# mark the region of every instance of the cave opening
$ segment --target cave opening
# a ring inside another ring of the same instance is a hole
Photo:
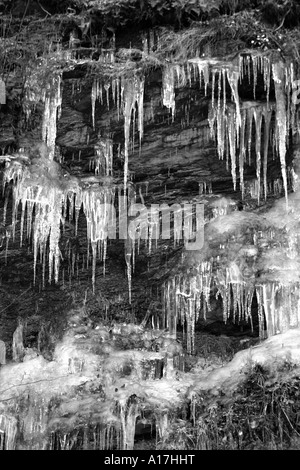
[[[135,429],[134,446],[133,450],[146,449],[151,449],[156,441],[158,437],[157,435],[155,422],[151,418],[149,423],[146,419],[137,418],[136,423]]]

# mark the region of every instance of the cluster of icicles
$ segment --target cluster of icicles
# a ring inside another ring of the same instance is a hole
[[[97,78],[93,82],[91,94],[92,110],[92,118],[93,128],[95,128],[95,110],[96,100],[99,100],[102,105],[103,103],[103,87],[106,94],[106,101],[107,107],[109,110],[110,100],[110,89],[112,96],[113,102],[117,107],[118,120],[120,118],[120,114],[122,114],[124,118],[124,185],[126,191],[126,187],[128,178],[128,163],[130,147],[130,136],[131,122],[133,127],[132,133],[133,137],[132,142],[132,149],[134,149],[134,141],[136,117],[136,110],[138,114],[138,129],[140,146],[143,135],[143,124],[144,86],[144,78],[136,75],[130,78],[115,78],[110,81],[107,81],[103,84],[101,80]]]
[[[169,422],[168,412],[153,414],[153,420],[144,418],[140,419],[143,414],[143,409],[137,402],[130,403],[129,399],[125,406],[119,403],[116,407],[117,415],[114,420],[104,425],[104,423],[86,426],[74,429],[72,432],[64,433],[57,431],[53,431],[51,435],[49,444],[46,448],[50,450],[130,450],[134,449],[136,427],[137,419],[141,421],[144,425],[148,424],[156,428],[156,433],[157,439],[161,440],[167,435]]]
[[[208,119],[212,136],[216,138],[218,155],[222,160],[226,154],[227,165],[230,157],[233,185],[236,190],[237,166],[239,167],[240,187],[243,197],[245,192],[244,179],[244,167],[248,152],[248,160],[251,165],[251,153],[253,132],[255,128],[256,177],[260,187],[261,167],[263,165],[263,178],[264,198],[268,195],[267,176],[267,162],[270,143],[280,158],[284,191],[287,201],[287,177],[285,157],[288,143],[287,138],[290,129],[295,130],[296,126],[295,100],[291,99],[295,85],[294,63],[284,64],[280,58],[274,61],[267,55],[248,52],[240,55],[230,63],[222,63],[217,60],[196,58],[188,60],[185,64],[166,64],[163,69],[162,82],[162,103],[171,111],[173,120],[175,115],[175,88],[198,82],[207,95],[208,87],[211,86],[211,101]],[[117,107],[118,118],[124,116],[124,183],[126,187],[128,172],[128,162],[130,142],[130,131],[132,123],[132,152],[134,148],[136,114],[138,110],[138,128],[140,143],[143,136],[143,118],[144,78],[135,75],[131,78],[114,78],[109,81],[94,80],[91,93],[93,129],[95,126],[95,118],[96,100],[106,104],[109,110],[111,93],[113,102]],[[266,100],[241,102],[238,90],[239,84],[245,77],[253,81],[253,95],[255,100],[258,76],[263,78]],[[276,102],[269,102],[271,79],[274,84]],[[232,99],[228,100],[228,91],[230,91]]]
[[[212,281],[212,264],[209,262],[202,262],[196,269],[197,273],[185,275],[178,274],[164,283],[162,292],[163,318],[163,325],[168,328],[171,335],[176,336],[177,323],[179,322],[186,327],[185,331],[186,335],[187,350],[188,354],[194,351],[195,325],[199,317],[201,305],[203,309],[204,319],[206,316],[206,311],[210,309],[210,293]]]
[[[195,327],[201,313],[205,320],[207,312],[211,310],[210,301],[211,290],[216,289],[216,298],[221,295],[223,307],[223,319],[225,324],[229,318],[234,322],[248,321],[253,329],[252,306],[253,299],[255,295],[257,300],[259,336],[265,338],[282,332],[291,327],[300,327],[300,286],[298,282],[285,285],[278,282],[256,283],[254,279],[245,280],[236,263],[231,263],[227,268],[213,272],[213,260],[203,262],[186,273],[179,274],[165,282],[162,293],[163,315],[163,323],[169,330],[175,336],[177,323],[183,324],[188,353],[194,353]]]
[[[71,432],[63,434],[58,431],[53,431],[50,436],[50,440],[47,436],[41,439],[40,435],[45,433],[47,426],[47,411],[48,402],[41,405],[31,405],[25,418],[22,430],[27,444],[32,435],[32,444],[36,445],[38,450],[72,450],[76,449],[91,450],[107,450],[111,449],[124,450],[132,450],[134,445],[136,418],[141,414],[138,403],[119,404],[115,419],[110,422],[82,428],[78,428]],[[6,415],[0,415],[0,450],[15,450],[19,431],[19,425],[16,418]],[[36,437],[40,439],[33,439]]]
[[[197,82],[204,83],[205,95],[210,84],[212,95],[209,114],[208,118],[212,136],[216,138],[218,154],[221,160],[226,155],[227,163],[230,156],[233,185],[236,190],[236,182],[237,154],[238,160],[241,193],[244,197],[244,167],[247,152],[251,164],[252,129],[254,121],[255,133],[256,174],[259,185],[261,177],[261,163],[263,157],[263,175],[264,197],[267,198],[267,162],[269,143],[272,143],[280,159],[285,196],[287,201],[287,182],[286,161],[287,137],[290,129],[296,130],[295,110],[296,104],[292,97],[295,83],[295,77],[293,63],[286,64],[279,60],[273,63],[267,55],[257,55],[248,53],[239,55],[233,63],[221,63],[213,59],[205,59],[197,58],[188,60],[187,64],[181,65],[166,65],[163,72],[163,104],[171,110],[173,119],[175,114],[175,86],[180,87]],[[241,102],[238,91],[238,84],[248,75],[249,82],[253,75],[253,95],[255,100],[258,77],[259,73],[263,78],[266,101]],[[276,103],[269,102],[271,80],[273,78]],[[232,99],[228,103],[227,94],[227,88],[231,93]],[[275,118],[275,126],[271,125],[273,114]]]
[[[134,444],[137,418],[139,417],[142,423],[155,426],[157,438],[161,440],[167,434],[169,418],[167,412],[153,415],[153,419],[141,419],[143,415],[143,409],[137,402],[129,398],[126,403],[116,403],[115,415],[111,415],[111,421],[96,424],[92,423],[81,427],[77,427],[71,431],[67,432],[63,432],[58,430],[53,431],[47,437],[48,411],[49,403],[45,402],[41,404],[37,403],[31,404],[27,414],[23,422],[23,433],[26,445],[30,442],[34,446],[35,450],[133,450]],[[8,415],[0,414],[0,450],[16,450],[20,428],[20,424],[15,417]]]
[[[94,170],[96,175],[107,176],[113,176],[113,144],[112,139],[106,138],[108,139],[99,139],[96,145],[94,146],[95,154],[90,160],[89,167],[89,171]]]
[[[295,103],[291,96],[295,81],[293,64],[285,64],[280,60],[274,62],[266,55],[257,55],[248,53],[238,56],[236,61],[230,64],[211,59],[190,59],[184,65],[174,64],[166,64],[163,71],[162,98],[163,104],[171,110],[174,119],[175,113],[175,87],[199,82],[201,88],[203,82],[206,95],[209,84],[212,88],[211,109],[208,118],[211,132],[216,138],[219,157],[230,157],[233,182],[235,189],[236,183],[237,154],[240,157],[238,161],[241,191],[244,196],[244,165],[247,155],[251,161],[252,134],[253,122],[255,129],[256,174],[259,188],[261,177],[261,163],[263,159],[263,179],[264,197],[267,197],[267,159],[270,141],[280,158],[284,190],[287,199],[287,175],[285,159],[289,129],[295,129]],[[39,254],[45,267],[45,255],[47,243],[49,244],[49,280],[53,275],[57,281],[61,254],[59,249],[60,227],[66,217],[67,200],[70,206],[69,213],[72,217],[73,204],[77,219],[81,205],[87,218],[88,238],[91,244],[93,256],[93,285],[95,280],[95,258],[98,251],[102,260],[106,257],[106,238],[102,236],[107,230],[113,216],[108,209],[114,202],[114,188],[107,186],[102,190],[77,188],[71,192],[66,185],[61,186],[53,181],[44,187],[31,181],[29,176],[24,175],[19,165],[13,165],[6,169],[5,182],[15,180],[14,195],[14,221],[16,217],[18,203],[22,203],[21,226],[21,244],[26,208],[27,212],[27,237],[31,235],[31,223],[33,223],[34,272]],[[96,99],[103,103],[105,90],[107,108],[110,104],[110,92],[117,107],[118,116],[123,115],[124,123],[124,195],[128,184],[128,162],[130,150],[134,150],[134,141],[136,120],[140,143],[143,135],[144,77],[137,74],[130,78],[118,77],[106,82],[96,78],[93,83],[91,96],[93,128],[95,125]],[[61,78],[58,74],[42,93],[41,98],[45,103],[42,127],[42,138],[50,150],[49,160],[53,159],[55,151],[56,129],[61,107]],[[263,78],[266,95],[266,102],[241,102],[238,93],[239,82],[245,77],[253,77],[253,92],[254,98],[259,73]],[[97,174],[112,175],[112,142],[109,138],[106,142],[100,140],[95,148],[96,154],[92,164]],[[125,256],[129,281],[131,281],[131,260],[134,253],[130,243],[127,243]],[[269,102],[271,79],[273,79],[276,103]],[[232,99],[228,103],[227,90],[231,91]],[[275,118],[275,126],[271,126],[273,114]],[[151,230],[148,231],[151,244]],[[256,196],[260,199],[260,190]]]
[[[92,278],[94,287],[95,281],[95,271],[97,255],[105,264],[107,240],[107,235],[114,216],[112,209],[114,203],[115,191],[114,186],[82,187],[76,179],[62,180],[50,170],[47,177],[47,165],[55,169],[55,162],[44,163],[43,176],[39,182],[35,177],[35,169],[22,166],[17,160],[6,165],[3,182],[4,186],[13,180],[13,198],[14,204],[13,208],[12,223],[13,230],[12,235],[14,240],[18,216],[18,209],[21,204],[20,225],[20,241],[21,247],[26,227],[26,238],[32,242],[34,257],[34,282],[36,278],[36,265],[39,257],[43,267],[43,285],[45,281],[45,274],[46,258],[48,253],[49,282],[53,279],[58,282],[60,262],[62,255],[59,245],[61,234],[61,229],[67,219],[75,223],[75,236],[77,232],[78,220],[81,207],[85,215],[87,223],[87,237],[92,251],[93,263],[93,271]],[[6,209],[4,215],[4,224],[6,219]]]
[[[78,179],[69,177],[65,178],[59,173],[59,165],[53,161],[42,158],[26,167],[16,159],[6,163],[3,181],[3,188],[13,180],[13,192],[12,237],[14,241],[18,217],[19,206],[21,207],[20,222],[20,243],[22,247],[24,235],[28,241],[32,242],[34,258],[34,283],[36,279],[36,271],[38,258],[42,265],[42,283],[45,284],[46,262],[48,258],[49,282],[53,279],[58,283],[61,259],[63,258],[60,246],[61,231],[68,219],[70,223],[75,222],[75,237],[77,233],[78,221],[81,208],[86,218],[88,246],[86,262],[89,267],[89,253],[92,252],[92,284],[94,289],[97,257],[103,262],[103,274],[105,274],[105,264],[108,238],[116,239],[118,229],[120,238],[124,239],[129,293],[129,301],[131,301],[131,280],[135,262],[135,251],[139,254],[141,239],[145,241],[150,254],[153,239],[158,240],[154,233],[158,228],[159,222],[158,213],[153,213],[149,216],[140,219],[140,223],[135,222],[135,217],[128,217],[128,210],[132,204],[136,202],[136,194],[132,183],[128,184],[125,191],[123,185],[117,185],[111,184],[111,178],[107,181],[106,174],[102,179],[102,184],[91,186],[80,185]],[[106,161],[103,167],[107,175],[112,171],[112,142],[104,139],[98,142],[97,146],[100,160],[99,167]],[[68,249],[64,255],[68,257],[73,275],[75,270],[74,263],[79,261],[77,256],[72,252],[70,243]],[[5,204],[4,217],[4,224],[6,223],[7,199]],[[138,192],[143,201],[142,187]],[[114,208],[118,200],[118,209]],[[136,229],[135,233],[128,232]]]
[[[13,450],[15,449],[17,430],[18,423],[16,418],[12,416],[8,416],[0,414],[0,450]]]
[[[32,110],[30,104],[30,103],[35,105],[38,101],[42,101],[44,104],[44,108],[42,120],[42,140],[46,143],[50,150],[50,157],[53,158],[55,153],[55,146],[57,131],[57,122],[61,116],[62,94],[62,77],[61,73],[55,74],[49,78],[46,87],[41,88],[40,84],[38,81],[38,77],[29,71],[28,72],[28,77],[25,83],[25,100],[24,109],[27,120],[29,119]]]

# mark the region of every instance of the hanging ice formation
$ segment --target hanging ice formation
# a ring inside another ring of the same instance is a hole
[[[182,65],[178,64],[166,64],[163,69],[162,74],[162,97],[163,105],[167,107],[172,113],[172,120],[174,120],[175,112],[175,87],[184,87],[188,82],[191,86],[192,81],[198,79],[201,87],[202,81],[203,79],[205,90],[205,96],[207,93],[207,89],[209,82],[209,72],[210,62],[207,60],[197,58],[193,59],[190,59],[187,64]]]
[[[163,310],[163,325],[168,328],[171,335],[176,336],[176,326],[179,321],[182,324],[185,330],[188,354],[194,352],[194,340],[195,324],[200,315],[201,307],[203,311],[203,317],[206,318],[206,312],[210,310],[210,294],[212,279],[212,263],[209,261],[200,263],[195,269],[193,273],[189,274],[180,274],[165,282],[163,289],[163,296],[162,300]]]
[[[15,446],[17,433],[18,429],[18,421],[14,416],[10,416],[1,414],[0,417],[0,450],[15,450]]]
[[[259,337],[263,339],[285,331],[290,328],[300,327],[300,282],[289,282],[285,284],[278,281],[258,282],[255,273],[245,272],[238,263],[233,261],[226,267],[213,269],[214,259],[209,262],[202,262],[197,266],[191,267],[184,273],[176,275],[165,282],[162,293],[163,317],[164,323],[169,329],[170,333],[176,333],[176,323],[181,322],[186,339],[187,351],[192,354],[194,347],[194,340],[195,324],[199,317],[202,308],[201,316],[206,319],[206,312],[210,310],[210,295],[216,292],[216,298],[221,297],[223,306],[223,319],[225,323],[230,319],[235,322],[247,321],[253,329],[252,308],[253,297],[256,296],[258,309],[258,321]],[[295,247],[296,239],[291,243],[291,259],[295,258],[297,254]]]
[[[135,120],[136,120],[136,109],[138,114],[138,124],[139,142],[141,146],[141,140],[143,136],[143,127],[144,83],[144,78],[137,75],[132,76],[134,77],[118,79],[120,78],[112,79],[111,83],[107,83],[102,86],[102,82],[98,79],[95,79],[92,86],[91,98],[92,106],[92,118],[93,128],[95,128],[95,104],[97,99],[100,99],[102,105],[103,103],[103,86],[106,91],[106,96],[107,106],[109,109],[109,92],[110,88],[114,103],[117,103],[118,116],[119,118],[120,107],[122,108],[124,117],[124,187],[126,192],[126,188],[128,177],[128,164],[130,141],[130,132],[131,124],[133,124],[132,150],[134,150]]]
[[[256,180],[252,180],[248,181],[245,185],[245,193],[249,195],[252,199],[258,199],[259,197],[258,191],[259,192],[261,197],[262,197],[262,195],[267,193],[276,196],[282,196],[284,193],[282,178],[277,178],[267,183],[267,187],[266,191],[265,189],[262,185],[258,186],[258,181]],[[289,185],[292,189],[292,183],[289,179]]]
[[[61,111],[62,98],[61,89],[61,75],[55,75],[52,79],[47,85],[47,87],[43,94],[43,100],[45,104],[43,117],[42,124],[42,140],[46,143],[50,150],[49,154],[49,158],[53,159],[55,151],[55,145],[57,129],[57,121],[60,117]]]
[[[247,55],[239,57],[239,66],[227,67],[222,68],[222,75],[223,79],[221,81],[221,71],[217,72],[213,69],[213,76],[219,73],[218,84],[218,95],[217,106],[214,99],[215,89],[213,84],[211,106],[208,118],[212,136],[216,138],[219,158],[222,159],[228,147],[231,163],[231,170],[234,188],[236,187],[236,161],[237,153],[239,156],[239,165],[240,187],[243,197],[245,192],[244,183],[244,167],[247,151],[250,163],[251,159],[252,139],[252,129],[254,120],[256,136],[255,142],[256,168],[257,180],[260,187],[261,169],[261,157],[262,151],[264,156],[263,167],[264,195],[267,196],[267,160],[270,137],[270,128],[271,118],[275,105],[269,103],[269,94],[271,69],[269,60],[262,56],[254,56]],[[264,81],[264,85],[267,95],[267,99],[266,103],[253,101],[249,102],[241,102],[238,93],[238,81],[248,74],[249,81],[251,76],[251,70],[253,74],[253,92],[255,97],[258,72],[262,73]],[[234,108],[230,103],[226,103],[226,81],[226,77],[230,86],[235,105]],[[264,141],[263,150],[261,142],[262,131],[263,129]],[[220,90],[222,81],[222,90]]]
[[[12,345],[13,351],[13,360],[16,362],[21,362],[23,359],[25,353],[23,341],[23,325],[19,324],[15,331],[13,335],[13,341]]]
[[[2,79],[1,77],[0,80],[0,104],[6,104],[6,87],[5,83]]]
[[[4,341],[0,340],[0,365],[2,365],[6,364],[6,346]]]
[[[67,194],[66,187],[61,186],[59,180],[56,180],[57,172],[57,163],[42,159],[29,167],[23,167],[22,171],[18,162],[13,162],[7,166],[4,175],[4,185],[12,179],[15,183],[13,187],[13,198],[14,202],[13,211],[13,221],[17,221],[17,213],[19,204],[21,203],[20,242],[22,246],[26,210],[27,239],[32,239],[34,258],[34,282],[36,277],[36,266],[39,253],[43,266],[43,283],[45,274],[45,259],[48,246],[49,281],[51,282],[53,271],[55,281],[58,281],[60,258],[59,244],[61,223],[63,215],[63,210]]]
[[[212,194],[212,181],[202,181],[198,183],[199,187],[199,195],[208,194]]]
[[[288,119],[286,97],[287,90],[286,89],[286,80],[285,67],[283,62],[280,62],[272,64],[272,68],[274,84],[275,88],[276,104],[276,136],[279,155],[280,159],[283,182],[285,194],[286,202],[287,207],[288,205],[287,192],[287,183],[286,160],[285,160],[287,144],[288,127]]]
[[[109,81],[104,82],[104,81],[98,78],[95,78],[92,85],[91,95],[92,117],[92,125],[95,130],[95,112],[96,100],[100,101],[101,105],[103,105],[104,97],[103,98],[104,93],[103,89],[105,90],[106,98],[106,105],[109,110],[110,104],[110,94],[112,98],[113,103],[117,105],[118,118],[119,118],[120,106],[120,99],[121,95],[120,86],[120,79],[117,77],[113,78]]]
[[[92,448],[95,450],[132,450],[134,447],[134,441],[136,430],[136,421],[142,412],[141,407],[138,403],[138,399],[135,396],[123,397],[115,403],[114,409],[109,411],[104,408],[105,412],[102,412],[103,419],[98,424],[90,423],[81,426],[77,426],[71,431],[60,432],[59,430],[53,431],[50,437],[50,450],[72,450],[77,449],[88,450]],[[157,416],[157,421],[160,419]]]
[[[252,141],[252,135],[253,121],[256,134],[255,144],[256,164],[256,173],[258,185],[260,186],[261,174],[261,161],[263,153],[263,178],[264,196],[267,197],[267,161],[270,138],[270,127],[272,115],[276,105],[269,103],[249,102],[245,102],[240,104],[241,126],[238,130],[236,127],[236,110],[228,105],[225,112],[211,109],[209,120],[212,131],[217,136],[217,147],[219,158],[223,159],[226,147],[226,142],[229,142],[229,150],[231,161],[231,169],[234,187],[236,183],[236,154],[239,154],[239,165],[240,187],[243,197],[245,192],[244,181],[244,166],[248,152],[249,161],[251,157]],[[264,136],[263,146],[261,141],[262,135]]]
[[[101,105],[103,101],[103,93],[102,86],[101,82],[97,79],[96,78],[93,82],[91,94],[92,114],[92,125],[94,130],[95,128],[95,104],[97,99],[99,99],[101,101]]]
[[[212,60],[197,58],[192,59],[188,60],[188,68],[190,72],[191,79],[195,81],[199,80],[199,84],[201,88],[203,82],[204,82],[205,96],[207,93],[207,89],[209,82],[209,74],[210,68],[213,63],[216,63],[216,61]]]
[[[286,331],[287,329],[300,326],[300,286],[298,282],[296,283],[284,285],[278,282],[269,282],[256,286],[256,292],[258,303],[260,309],[259,314],[260,317],[264,317],[266,325],[266,333],[268,337]]]
[[[206,95],[209,82],[211,80],[212,92],[210,110],[208,118],[211,134],[216,139],[219,158],[223,159],[224,155],[231,160],[231,170],[234,188],[236,188],[236,182],[237,154],[239,159],[240,189],[244,197],[244,167],[247,151],[250,164],[251,160],[253,120],[256,134],[255,142],[256,174],[258,183],[260,187],[261,171],[261,165],[263,169],[263,179],[264,197],[267,198],[267,161],[269,145],[271,138],[271,119],[274,111],[276,115],[275,139],[281,164],[281,168],[285,195],[287,202],[287,180],[285,159],[287,143],[287,134],[290,129],[295,129],[295,108],[295,104],[292,98],[292,92],[294,85],[294,69],[292,63],[284,63],[280,60],[272,62],[269,56],[259,53],[245,53],[240,55],[233,64],[221,64],[215,59],[204,59],[197,58],[188,60],[187,67],[168,64],[163,71],[163,104],[171,109],[174,117],[175,103],[175,96],[174,89],[175,85],[182,86],[189,80],[199,81],[201,87],[203,76]],[[266,102],[254,101],[241,103],[238,92],[238,82],[246,77],[253,82],[253,94],[255,99],[259,73],[262,76],[266,95]],[[276,103],[269,103],[271,77],[274,82]],[[227,99],[226,89],[229,85],[234,105]]]
[[[95,270],[97,253],[105,264],[107,236],[112,235],[115,225],[114,200],[114,187],[105,184],[97,187],[86,187],[80,186],[76,178],[69,177],[65,178],[60,173],[60,168],[57,163],[46,159],[40,158],[30,166],[24,167],[16,160],[7,164],[4,174],[4,185],[13,180],[13,221],[15,226],[17,218],[18,207],[21,203],[20,238],[21,246],[26,226],[26,234],[28,241],[32,240],[34,259],[34,281],[36,277],[36,267],[39,255],[43,268],[43,285],[45,280],[45,273],[46,257],[48,252],[49,283],[53,279],[58,283],[61,254],[59,244],[62,224],[68,216],[71,221],[75,220],[75,231],[77,231],[78,217],[82,205],[86,217],[87,225],[87,237],[92,249],[93,265],[92,283],[95,284]]]
[[[90,170],[94,169],[96,175],[101,175],[112,176],[113,172],[113,144],[112,139],[107,138],[107,139],[100,138],[97,143],[94,147],[95,151],[95,157],[91,158],[89,168]]]
[[[104,264],[104,274],[105,272],[105,265],[107,245],[107,239],[110,229],[113,229],[115,220],[114,217],[114,201],[115,191],[114,187],[103,187],[101,191],[97,188],[90,188],[87,190],[83,190],[81,195],[83,208],[87,222],[87,236],[91,245],[93,262],[92,263],[92,279],[93,291],[95,286],[95,279],[96,259],[98,253],[100,259]]]
[[[132,283],[132,266],[133,260],[132,260],[135,247],[132,240],[128,236],[125,241],[125,259],[127,275],[128,285],[129,300],[129,304],[131,304]]]
[[[226,276],[217,273],[216,280],[216,284],[218,288],[218,295],[222,295],[224,322],[232,315],[233,320],[248,320],[252,324],[252,319],[251,308],[253,296],[256,295],[258,308],[258,316],[259,336],[262,338],[268,337],[283,332],[291,327],[299,327],[300,323],[300,290],[299,283],[284,285],[277,282],[269,282],[261,284],[255,284],[254,281],[250,282],[242,282],[242,278],[237,275],[238,271],[237,266],[233,270],[231,265],[226,271]]]
[[[132,403],[130,397],[129,400],[124,403],[119,403],[119,411],[122,430],[122,440],[121,449],[128,450],[132,450],[134,446],[135,429],[136,425],[136,419],[140,413],[139,406],[134,399]]]
[[[249,321],[252,325],[251,309],[253,296],[255,291],[255,286],[253,281],[245,282],[238,266],[234,263],[224,270],[220,270],[213,274],[212,267],[212,262],[206,261],[192,268],[188,272],[175,276],[167,281],[163,287],[163,300],[162,298],[164,320],[166,325],[169,329],[170,333],[176,333],[176,325],[179,321],[183,326],[184,335],[186,336],[187,352],[194,353],[194,345],[195,325],[200,316],[201,309],[203,318],[206,319],[206,312],[211,310],[210,303],[211,291],[213,287],[217,288],[217,292],[216,297],[221,296],[223,303],[223,320],[226,322],[230,315],[234,322],[244,320]],[[263,335],[263,317],[261,316],[260,331]]]
[[[122,79],[121,88],[122,103],[124,119],[124,137],[125,141],[124,146],[124,190],[126,190],[128,175],[128,163],[129,153],[130,133],[131,121],[133,124],[133,128],[135,124],[136,106],[138,113],[138,124],[139,142],[141,146],[141,140],[143,136],[143,116],[144,94],[144,77],[140,77],[136,75],[132,78],[126,78]],[[133,143],[132,147],[134,151],[134,128],[133,130]]]
[[[120,232],[126,229],[126,236],[124,244],[125,254],[125,259],[127,275],[128,283],[129,302],[131,305],[132,281],[132,272],[134,271],[135,261],[135,237],[137,236],[136,229],[134,233],[130,233],[131,229],[131,222],[134,217],[128,217],[127,212],[127,207],[131,208],[131,204],[135,204],[136,200],[136,196],[135,191],[133,185],[129,184],[127,190],[127,200],[126,197],[126,193],[124,190],[124,197],[120,197],[121,193],[119,189],[119,214],[122,214],[122,218],[126,220],[120,220],[120,224],[119,228]],[[138,237],[138,249],[139,247],[140,236]],[[127,222],[129,222],[128,227]],[[138,227],[134,227],[137,229]]]
[[[255,289],[254,282],[250,280],[245,281],[238,265],[234,261],[224,270],[218,270],[214,278],[214,281],[217,288],[217,292],[216,297],[221,296],[223,303],[223,319],[225,324],[231,315],[234,322],[243,320],[252,322],[251,311],[252,301]]]
[[[174,79],[174,67],[170,65],[166,65],[163,70],[162,83],[162,89],[163,105],[167,107],[172,113],[172,119],[174,119],[175,109],[175,93],[174,86],[175,88]]]

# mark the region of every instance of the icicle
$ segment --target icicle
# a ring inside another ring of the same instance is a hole
[[[107,108],[109,111],[109,95],[110,83],[106,83],[105,85],[104,83],[104,88],[106,92],[106,100]]]
[[[137,85],[138,87],[137,97],[138,117],[138,122],[139,142],[139,143],[141,147],[141,141],[143,137],[144,127],[144,113],[143,109],[144,103],[144,78],[140,80],[139,80]]]
[[[285,94],[287,102],[286,122],[286,126],[287,132],[288,133],[290,129],[292,110],[293,104],[292,106],[291,99],[291,95],[294,79],[293,74],[293,70],[290,66],[286,65],[285,70]]]
[[[156,425],[157,435],[159,436],[159,440],[162,442],[164,442],[165,435],[168,433],[169,426],[168,413],[165,411],[156,416]]]
[[[0,80],[0,104],[6,104],[6,87],[5,83],[2,79],[1,77]]]
[[[292,130],[293,134],[299,134],[299,122],[296,118],[297,100],[294,99],[294,95],[293,95],[299,84],[298,80],[295,80],[295,74],[293,61],[290,65],[291,70],[290,75],[290,86],[292,90],[292,93],[290,98],[291,102],[291,108],[290,127]]]
[[[268,157],[268,153],[270,134],[270,127],[272,114],[272,110],[268,110],[268,106],[264,113],[264,151],[263,172],[263,177],[264,193],[265,201],[267,198],[267,169]]]
[[[267,304],[265,286],[257,286],[256,290],[256,294],[258,307],[258,312],[259,332],[259,337],[263,339],[264,339],[264,324],[263,326],[264,321],[263,308],[265,312],[265,315],[266,319],[268,315]]]
[[[0,450],[15,450],[17,433],[18,429],[18,422],[16,418],[12,416],[9,416],[2,414],[0,416]]]
[[[247,54],[245,57],[246,65],[247,70],[246,71],[248,77],[248,81],[250,85],[251,79],[251,56]]]
[[[4,341],[0,340],[0,365],[5,365],[6,363],[6,346]]]
[[[124,135],[125,139],[124,152],[124,187],[125,193],[128,177],[128,163],[129,151],[130,129],[132,113],[137,103],[139,116],[138,119],[138,127],[140,139],[141,140],[143,133],[143,108],[144,86],[144,78],[140,78],[135,75],[134,80],[124,79],[122,85],[123,102],[124,125]]]
[[[258,57],[256,56],[252,56],[252,60],[253,76],[253,94],[255,100],[256,98],[256,88],[257,84],[258,66]]]
[[[208,63],[205,63],[203,67],[202,66],[202,71],[204,79],[205,89],[205,97],[207,94],[207,89],[209,82],[209,70]]]
[[[132,270],[131,261],[132,253],[132,249],[130,241],[130,238],[128,237],[125,242],[125,257],[127,273],[128,286],[129,300],[129,304],[131,304],[132,283]]]
[[[192,84],[191,67],[191,66],[188,62],[186,65],[187,74],[187,78],[190,88]],[[186,81],[185,73],[185,69],[184,65],[181,67],[182,73],[184,76],[184,84]]]
[[[258,186],[258,196],[257,201],[259,205],[260,199],[260,185],[261,163],[261,137],[262,115],[262,108],[257,106],[254,110],[254,115],[256,130],[255,148],[256,150],[256,174]]]
[[[231,165],[231,171],[233,182],[233,186],[235,191],[236,189],[236,114],[233,110],[229,108],[228,111],[228,134],[230,151]]]
[[[242,195],[242,201],[244,198],[245,187],[244,182],[244,166],[246,149],[245,146],[245,138],[246,118],[246,114],[245,110],[243,110],[241,120],[242,118],[241,129],[240,141],[239,156],[239,168],[240,184],[240,188]]]
[[[216,70],[212,70],[212,93],[211,104],[212,108],[214,108],[215,102],[214,103],[215,99],[215,95],[214,97],[215,91],[215,84]]]
[[[227,69],[227,78],[230,85],[235,104],[236,108],[236,135],[238,136],[240,125],[241,127],[240,101],[238,91],[239,74],[239,70],[237,66],[232,69]]]
[[[248,160],[250,166],[251,164],[251,155],[252,137],[252,129],[253,119],[254,109],[252,106],[249,108],[247,108],[247,130],[248,148]]]
[[[284,71],[285,67],[283,62],[278,62],[273,64],[272,63],[272,68],[274,84],[275,88],[276,106],[276,139],[278,143],[279,154],[281,165],[281,170],[282,174],[287,210],[288,208],[288,193],[287,184],[286,161],[285,159],[286,155],[286,149],[287,141],[286,143],[288,129],[287,128],[286,100],[284,77]]]
[[[244,56],[240,54],[238,58],[239,64],[238,62],[239,75],[240,79],[240,83],[241,83],[244,77]]]
[[[92,290],[94,294],[95,292],[95,285],[96,267],[97,249],[97,242],[93,242],[92,240],[91,244],[92,254]]]
[[[222,69],[223,86],[223,109],[225,113],[226,105],[226,73],[225,69]]]
[[[96,80],[95,79],[92,86],[91,95],[92,113],[92,126],[94,130],[95,128],[95,104],[97,96],[96,84]]]
[[[174,79],[174,70],[173,66],[169,65],[166,65],[163,70],[162,85],[163,105],[170,109],[172,113],[172,120],[174,120],[175,108],[175,95],[174,86],[175,88]]]
[[[269,103],[270,83],[271,77],[271,69],[270,62],[269,58],[264,56],[263,59],[263,71],[264,89],[266,90],[267,100],[267,106]]]
[[[136,423],[136,419],[140,413],[138,404],[134,402],[130,403],[131,398],[129,398],[127,405],[120,404],[120,419],[122,427],[122,432],[123,436],[122,443],[122,450],[132,450],[134,446],[135,429]]]
[[[13,361],[17,362],[21,362],[23,359],[25,352],[23,342],[23,325],[19,324],[15,331],[13,335],[13,341],[12,345],[13,351]]]
[[[45,96],[44,100],[45,104],[43,117],[42,128],[42,138],[46,143],[50,150],[49,155],[49,159],[53,160],[55,152],[55,144],[57,128],[57,120],[60,116],[62,100],[61,91],[61,76],[59,75],[53,78],[52,83],[49,83]]]
[[[222,88],[221,81],[222,75],[222,71],[218,71],[218,95],[217,102],[218,112],[220,112],[221,104],[221,92]]]

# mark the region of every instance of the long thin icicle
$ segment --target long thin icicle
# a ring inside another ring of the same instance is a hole
[[[163,71],[162,84],[163,88],[162,89],[163,105],[170,109],[172,113],[172,118],[174,121],[175,109],[175,92],[174,87],[175,89],[174,67],[168,64],[164,67]]]
[[[139,115],[138,118],[138,128],[140,141],[143,135],[143,110],[144,88],[144,78],[136,76],[132,79],[123,79],[122,84],[123,107],[124,121],[124,137],[125,141],[124,146],[124,188],[126,193],[127,182],[128,178],[128,161],[129,155],[130,133],[130,129],[132,118],[132,113],[137,105]]]
[[[61,76],[57,75],[52,79],[52,83],[48,83],[44,96],[44,101],[45,105],[44,110],[42,125],[42,139],[46,143],[50,150],[49,154],[49,158],[52,159],[54,158],[55,150],[55,145],[57,129],[57,121],[60,117],[62,100],[61,87]]]
[[[254,116],[256,132],[255,144],[256,158],[256,172],[258,187],[258,195],[257,197],[258,201],[258,205],[260,201],[260,191],[261,169],[261,137],[262,115],[262,108],[260,107],[256,107],[254,111]]]
[[[272,109],[267,108],[266,112],[264,114],[264,151],[263,172],[263,177],[264,193],[264,197],[266,201],[268,188],[267,187],[267,170],[268,158],[268,154],[270,135],[270,128],[272,113]]]
[[[242,201],[244,198],[245,189],[244,180],[244,166],[246,149],[245,146],[245,138],[246,118],[246,112],[243,112],[241,117],[242,121],[241,126],[241,136],[240,140],[239,159],[239,168],[240,184],[240,188],[242,195]]]
[[[287,181],[286,162],[287,132],[288,132],[287,125],[286,95],[285,88],[285,73],[284,75],[285,66],[283,62],[279,61],[279,62],[272,64],[272,70],[275,89],[276,105],[276,138],[278,145],[284,189],[287,209],[288,207],[288,196]]]

